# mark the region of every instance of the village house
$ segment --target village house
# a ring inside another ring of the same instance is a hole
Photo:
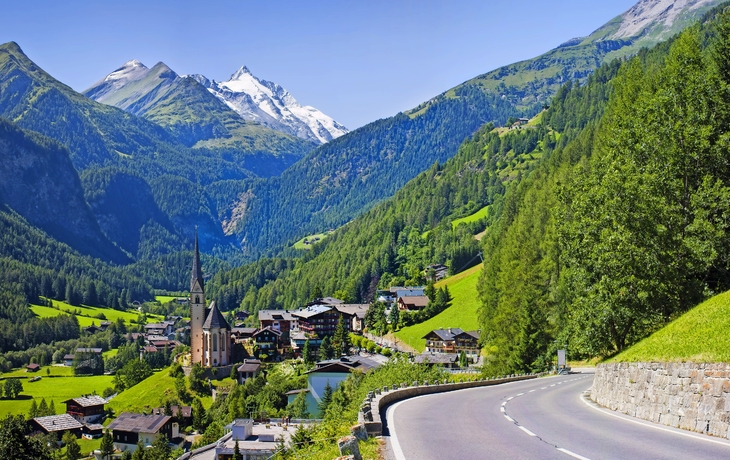
[[[348,322],[348,328],[350,332],[361,334],[365,324],[365,316],[370,306],[369,304],[341,304],[335,306],[338,312],[344,315]]]
[[[258,328],[252,327],[233,327],[231,330],[231,336],[236,343],[243,343],[250,342],[253,336],[258,330]]]
[[[329,336],[333,336],[335,332],[340,315],[340,313],[333,305],[320,304],[309,306],[305,308],[291,312],[292,316],[296,317],[298,321],[299,330],[307,334],[316,334],[319,339]]]
[[[479,358],[480,349],[479,345],[480,331],[464,331],[459,328],[451,328],[447,329],[440,329],[431,331],[422,338],[426,340],[426,352],[431,353],[448,353],[459,354],[463,351],[471,361],[475,361]]]
[[[181,426],[190,426],[193,420],[192,413],[192,406],[185,406],[171,405],[170,408],[170,413],[169,415],[173,418],[173,422],[177,421]],[[166,408],[160,407],[152,410],[152,415],[168,415],[166,412]]]
[[[281,333],[282,339],[288,342],[290,335],[290,331],[297,328],[297,318],[293,317],[291,313],[287,310],[261,310],[258,312],[259,326],[260,329],[264,329],[268,327]]]
[[[107,402],[106,399],[96,395],[90,395],[62,401],[66,404],[66,413],[68,414],[80,422],[86,424],[103,420],[104,416],[104,406]]]
[[[260,354],[263,353],[267,354],[269,358],[273,358],[277,357],[282,334],[281,332],[270,327],[266,327],[253,334],[252,338],[255,344],[258,348]]]
[[[39,371],[41,367],[40,365],[35,363],[32,363],[26,366],[26,372],[35,372]]]
[[[424,274],[424,278],[432,282],[435,282],[445,278],[448,273],[448,267],[443,264],[432,264],[427,266],[423,273]]]
[[[429,301],[428,297],[424,295],[418,296],[402,296],[398,298],[398,309],[402,311],[416,311],[424,309],[428,305]]]
[[[172,416],[160,415],[147,415],[135,413],[124,412],[117,417],[107,428],[111,430],[115,449],[122,451],[128,450],[133,453],[137,447],[137,443],[140,442],[145,446],[150,446],[158,436],[164,436],[174,444],[181,444],[183,440],[179,436],[179,426],[177,422],[174,422]]]
[[[29,422],[31,433],[40,433],[44,434],[55,433],[60,440],[64,432],[69,431],[77,437],[81,437],[83,430],[83,424],[70,415],[68,414],[59,414],[61,415],[56,415],[32,418]]]
[[[248,378],[255,378],[259,374],[261,367],[261,361],[256,359],[247,359],[237,368],[238,378],[238,383],[243,384]]]
[[[307,388],[301,390],[306,390],[307,411],[315,417],[320,416],[319,408],[327,383],[331,387],[333,391],[337,389],[340,383],[344,380],[356,369],[366,372],[383,364],[388,359],[384,357],[376,355],[368,358],[357,356],[344,357],[337,359],[322,361],[315,364],[315,368],[306,373],[307,377]],[[286,394],[291,402],[296,397],[296,393],[290,392]]]
[[[242,460],[264,460],[273,458],[277,452],[279,438],[283,441],[285,445],[289,445],[292,433],[296,431],[296,426],[284,426],[260,424],[251,419],[237,419],[224,427],[225,434],[215,442],[208,445],[182,455],[178,460],[233,460],[237,444]]]
[[[458,355],[453,353],[438,353],[425,351],[421,354],[414,357],[414,362],[418,364],[425,364],[435,366],[441,366],[445,368],[454,368],[458,367]]]

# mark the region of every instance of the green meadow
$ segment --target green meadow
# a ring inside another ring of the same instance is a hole
[[[405,343],[420,352],[425,349],[425,340],[421,338],[431,330],[443,328],[460,328],[466,331],[475,330],[479,328],[477,309],[478,311],[479,304],[476,286],[481,270],[482,264],[436,283],[436,287],[448,286],[449,291],[453,299],[450,307],[432,318],[422,323],[403,328],[394,334],[398,340]]]
[[[72,368],[57,366],[43,367],[38,373],[26,373],[22,371],[16,371],[2,375],[3,378],[19,375],[29,377],[38,376],[42,378],[35,382],[30,382],[26,379],[20,379],[24,389],[20,394],[19,398],[14,400],[0,399],[0,414],[21,414],[26,415],[31,407],[32,400],[35,399],[38,405],[43,397],[49,405],[52,400],[57,413],[62,413],[65,409],[64,401],[72,398],[94,393],[101,395],[106,387],[112,387],[112,381],[113,377],[108,375],[76,377],[72,375]],[[46,368],[51,370],[51,377],[46,376]]]
[[[114,410],[116,415],[124,412],[139,412],[163,406],[166,399],[176,397],[175,379],[169,375],[169,367],[155,373],[151,376],[134,386],[120,393],[109,402],[108,406]],[[206,396],[200,399],[204,407],[209,407],[212,402],[212,397]]]
[[[730,362],[730,291],[712,297],[638,343],[607,361],[614,362]]]
[[[489,210],[490,205],[487,205],[474,213],[468,216],[462,218],[456,219],[452,221],[452,228],[456,228],[459,224],[475,222],[488,216]]]

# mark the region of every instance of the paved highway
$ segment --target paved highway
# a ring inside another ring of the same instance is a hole
[[[720,439],[665,427],[598,408],[582,396],[591,387],[593,374],[572,374],[567,376],[559,376],[418,397],[396,403],[387,409],[387,428],[384,434],[388,447],[387,460],[526,459],[647,459],[730,459],[730,442]]]

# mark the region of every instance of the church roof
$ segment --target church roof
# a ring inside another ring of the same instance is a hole
[[[200,258],[198,239],[197,229],[196,228],[195,242],[194,257],[192,269],[191,280],[191,291],[194,291],[196,280],[200,287],[200,288],[204,290],[204,284],[203,275]]]
[[[230,326],[222,314],[217,308],[215,302],[211,302],[208,315],[203,325],[203,329],[217,328],[230,329]]]

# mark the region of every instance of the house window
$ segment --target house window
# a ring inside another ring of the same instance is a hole
[[[213,334],[212,339],[212,351],[217,351],[217,344],[218,338],[217,334]]]

